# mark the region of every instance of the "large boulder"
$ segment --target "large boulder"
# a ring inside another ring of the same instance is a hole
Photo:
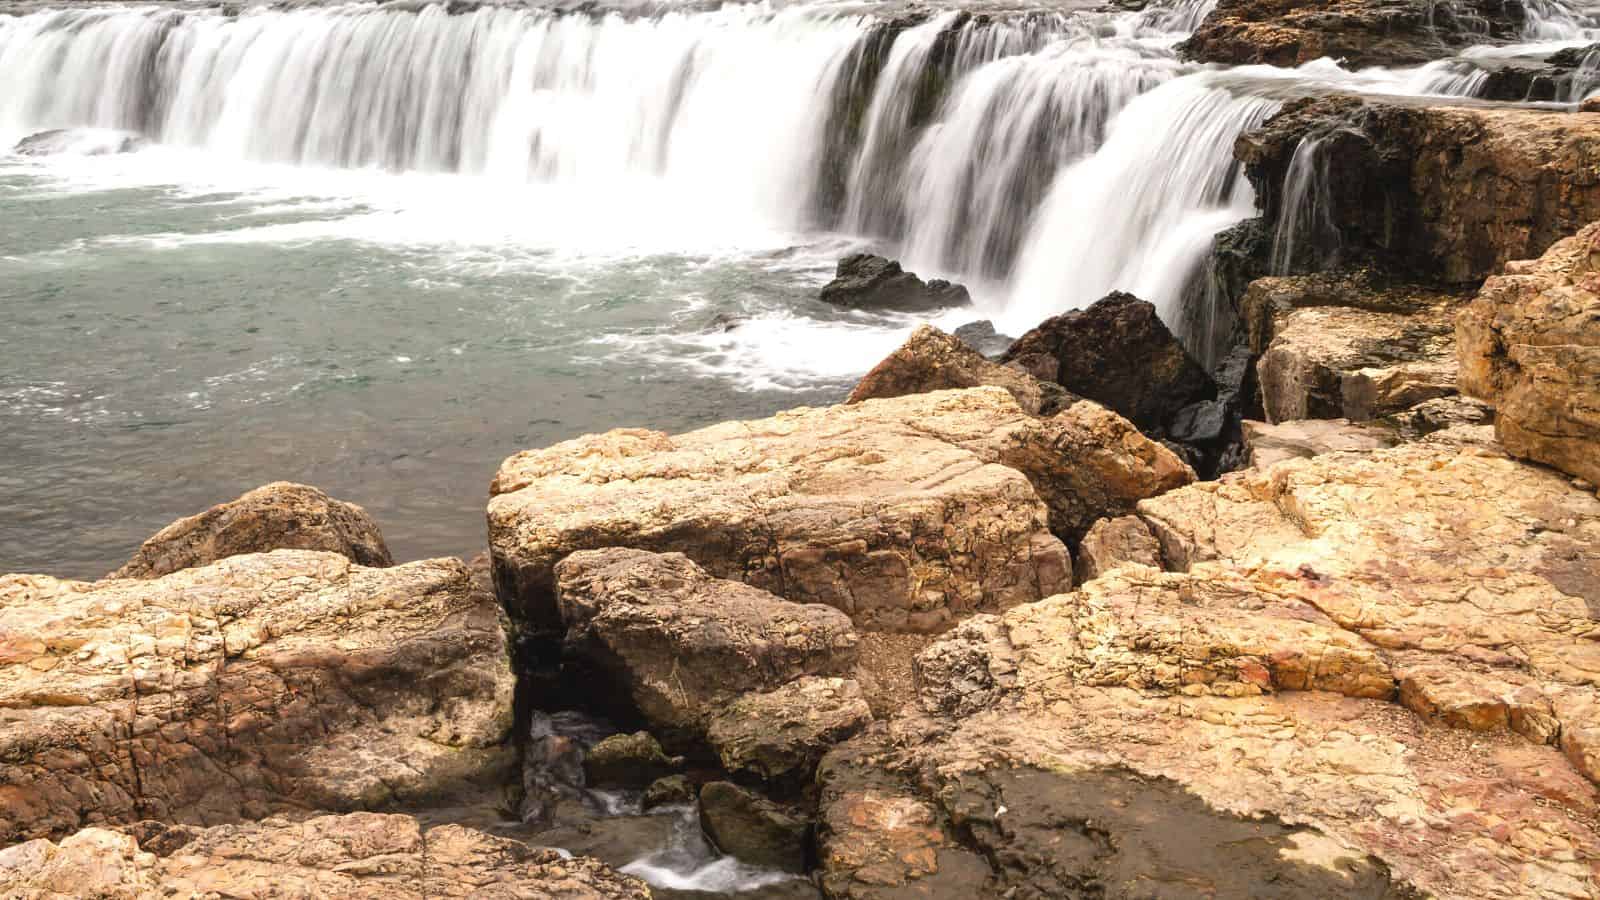
[[[792,603],[751,585],[712,577],[684,555],[613,548],[573,553],[557,567],[557,603],[567,630],[566,644],[569,654],[592,663],[629,697],[637,710],[665,735],[702,737],[708,722],[744,693],[772,691],[802,676],[834,676],[848,673],[856,664],[858,639],[847,616],[828,605]]]
[[[1237,65],[1264,64],[1291,67],[1323,57],[1332,57],[1353,68],[1415,64],[1447,56],[1460,49],[1479,44],[1519,40],[1527,14],[1522,3],[1499,0],[1471,0],[1443,5],[1387,0],[1220,0],[1192,36],[1178,47],[1189,60]]]
[[[951,389],[991,385],[1006,388],[1025,411],[1033,415],[1050,416],[1078,400],[1055,382],[1040,380],[1017,367],[1002,365],[990,360],[963,341],[926,324],[918,327],[903,345],[888,356],[862,378],[845,401],[850,403]]]
[[[335,553],[288,550],[238,556],[151,580],[109,580],[90,585],[29,576],[0,576],[0,843],[65,834],[90,824],[123,823],[147,818],[207,824],[257,816],[286,805],[347,811],[429,799],[510,772],[516,754],[505,742],[512,723],[513,679],[495,597],[476,588],[460,560],[440,559],[387,568],[364,568]]]
[[[1527,109],[1427,106],[1399,100],[1369,100],[1338,96],[1289,103],[1259,129],[1243,136],[1236,147],[1268,222],[1275,228],[1292,221],[1318,226],[1319,234],[1297,236],[1295,266],[1322,269],[1331,259],[1369,263],[1410,278],[1464,284],[1487,277],[1509,260],[1530,258],[1600,216],[1600,171],[1592,162],[1600,155],[1600,117]],[[1304,183],[1306,172],[1315,172],[1323,189]],[[1320,198],[1314,215],[1301,201]]]
[[[1116,292],[1087,307],[1050,318],[1018,339],[1000,358],[1003,363],[1013,364],[1042,381],[1054,382],[1074,394],[1093,400],[1130,419],[1137,427],[1148,433],[1164,434],[1182,408],[1218,397],[1218,386],[1184,348],[1158,316],[1153,305],[1128,294]]]
[[[763,420],[725,423],[678,436],[643,430],[618,430],[515,455],[503,464],[492,486],[488,514],[496,583],[513,619],[529,627],[561,627],[554,601],[556,563],[577,550],[617,546],[686,554],[713,576],[743,581],[796,603],[826,603],[868,629],[935,631],[972,612],[1045,597],[1070,582],[1069,553],[1049,529],[1050,512],[1035,486],[1056,490],[1067,501],[1060,429],[1025,413],[1004,389],[974,388],[818,409],[798,409]]]
[[[425,829],[412,816],[354,813],[318,816],[299,821],[277,818],[244,824],[201,828],[144,822],[124,831],[90,827],[54,843],[42,838],[0,851],[0,885],[7,900],[65,900],[90,897],[126,900],[163,900],[174,897],[371,897],[386,900],[468,897],[496,900],[649,900],[651,893],[644,883],[595,862],[451,824]]]
[[[1592,225],[1553,246],[1538,260],[1508,264],[1505,274],[1490,278],[1456,322],[1463,389],[1490,402],[1496,409],[1496,436],[1512,452],[1556,467],[1600,485],[1600,225]]]
[[[820,297],[826,303],[856,309],[902,312],[925,312],[968,304],[972,301],[966,287],[937,279],[925,282],[914,274],[904,271],[898,262],[867,253],[858,253],[842,258],[837,264],[836,277],[822,289]]]
[[[1194,485],[1142,503],[1139,514],[1161,542],[1167,570],[1120,564],[1066,595],[968,619],[918,656],[921,707],[831,750],[819,767],[821,878],[832,897],[1147,895],[1165,885],[1214,896],[1447,897],[1588,896],[1600,895],[1594,714],[1600,655],[1593,628],[1600,575],[1600,501],[1552,473],[1487,450],[1424,442],[1361,452],[1335,452]]]
[[[284,549],[317,550],[338,553],[363,566],[388,566],[394,564],[377,525],[361,507],[333,499],[318,488],[287,482],[273,482],[196,515],[177,520],[146,540],[130,561],[109,577],[118,578],[154,578],[187,568],[205,565],[230,556]]]

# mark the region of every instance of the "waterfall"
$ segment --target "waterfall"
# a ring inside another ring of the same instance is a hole
[[[1198,271],[1216,233],[1254,214],[1254,195],[1232,153],[1237,135],[1261,122],[1279,107],[1278,99],[1246,91],[1235,92],[1236,80],[1228,74],[1208,72],[1173,81],[1139,97],[1113,118],[1104,144],[1094,153],[1060,173],[1028,234],[1008,301],[998,325],[1004,330],[1026,328],[1061,310],[1085,306],[1114,289],[1127,290],[1156,304],[1163,318],[1173,322],[1184,289]]]

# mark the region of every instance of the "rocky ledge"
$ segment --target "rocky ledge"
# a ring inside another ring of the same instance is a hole
[[[822,764],[822,865],[830,894],[843,897],[960,896],[1142,896],[1172,883],[1201,894],[1289,896],[1593,896],[1600,851],[1594,778],[1595,606],[1600,594],[1600,501],[1557,476],[1494,453],[1415,443],[1390,450],[1335,453],[1179,490],[1141,504],[1137,517],[1166,572],[1135,558],[1115,564],[1074,592],[968,621],[917,659],[922,710],[855,738],[829,755]]]
[[[1467,46],[1518,40],[1527,14],[1522,3],[1503,0],[1473,0],[1444,4],[1396,0],[1333,0],[1311,3],[1288,0],[1220,0],[1192,36],[1178,47],[1183,55],[1197,61],[1237,65],[1262,64],[1290,67],[1328,56],[1352,68],[1411,65],[1443,57]]]

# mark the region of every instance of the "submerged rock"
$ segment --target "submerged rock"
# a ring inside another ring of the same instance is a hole
[[[700,819],[707,835],[722,852],[748,863],[792,873],[806,872],[806,841],[809,828],[806,822],[752,791],[727,782],[710,782],[700,792]]]
[[[711,720],[742,694],[774,690],[801,676],[843,675],[856,665],[857,637],[847,616],[830,606],[794,604],[753,586],[712,577],[683,555],[620,549],[575,552],[557,567],[557,602],[566,627],[568,652],[603,671],[653,725],[670,733],[700,737]]]
[[[338,553],[363,566],[388,566],[394,564],[377,525],[361,507],[333,499],[318,488],[287,482],[273,482],[199,514],[177,520],[146,540],[130,561],[109,577],[116,578],[154,578],[187,568],[205,565],[231,556],[282,549],[316,550]]]
[[[134,152],[144,147],[147,141],[136,133],[106,129],[54,129],[35,133],[23,138],[15,144],[12,150],[16,154],[26,156],[44,156],[60,154],[70,154],[86,156],[110,155]]]
[[[821,299],[826,303],[856,309],[908,312],[923,312],[970,304],[971,300],[966,287],[937,279],[925,282],[914,274],[903,271],[899,263],[876,255],[857,253],[843,258],[838,263],[835,278],[821,290]]]
[[[1082,476],[1063,464],[1059,444],[1071,434],[1025,413],[1008,393],[997,388],[976,388],[782,413],[769,419],[727,423],[677,436],[635,429],[590,436],[508,458],[494,481],[488,513],[496,583],[513,619],[530,627],[560,627],[553,600],[555,563],[577,550],[616,546],[686,554],[713,577],[737,579],[797,603],[827,603],[868,629],[935,632],[973,611],[1037,599],[1070,583],[1070,555],[1050,530],[1051,511],[1040,494],[1068,503],[1071,480]],[[1186,473],[1161,450],[1161,480],[1187,479]],[[1128,456],[1115,446],[1098,450],[1110,463]]]
[[[334,553],[286,550],[233,557],[152,580],[110,580],[91,585],[25,576],[0,576],[0,842],[65,834],[90,823],[124,823],[146,818],[194,822],[222,822],[290,806],[345,810],[437,798],[476,782],[509,774],[516,752],[504,743],[512,722],[513,679],[495,597],[476,591],[466,567],[455,558],[416,562],[390,568],[364,568]]]
[[[452,824],[424,830],[412,816],[355,813],[312,817],[302,821],[274,818],[259,822],[203,828],[143,822],[125,831],[89,827],[56,843],[41,839],[0,851],[0,880],[9,899],[38,900],[96,897],[154,900],[173,897],[380,897],[389,900],[460,897],[503,898],[539,897],[543,900],[647,900],[652,895],[644,883],[597,863]]]
[[[1508,264],[1505,273],[1487,280],[1475,299],[1456,320],[1463,389],[1495,406],[1495,434],[1510,452],[1551,465],[1594,484],[1600,484],[1600,227],[1597,223],[1556,244],[1538,260]]]
[[[1039,379],[1017,367],[998,364],[988,359],[965,342],[930,325],[922,325],[917,328],[904,344],[866,374],[845,401],[851,403],[952,389],[991,385],[1002,387],[1009,391],[1024,411],[1034,415],[1050,416],[1078,399],[1053,382]]]
[[[1219,389],[1202,367],[1190,356],[1158,316],[1153,305],[1121,292],[1109,295],[1087,308],[1050,318],[1017,340],[1000,359],[1044,381],[1054,382],[1074,394],[1093,400],[1129,419],[1143,432],[1164,434],[1180,410],[1196,402],[1216,399]]]
[[[1352,68],[1411,65],[1443,57],[1462,47],[1520,40],[1526,13],[1522,3],[1499,0],[1473,0],[1444,4],[1355,0],[1220,0],[1192,36],[1178,46],[1181,54],[1196,61],[1236,65],[1261,64],[1291,67],[1329,56]]]

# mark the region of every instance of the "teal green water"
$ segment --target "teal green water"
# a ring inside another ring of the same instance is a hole
[[[450,243],[448,226],[429,236],[429,212],[372,208],[357,200],[174,187],[124,171],[125,162],[74,161],[71,173],[0,158],[0,569],[94,578],[122,563],[140,541],[170,521],[277,478],[306,482],[363,505],[376,516],[398,558],[474,553],[483,546],[485,489],[500,459],[522,449],[616,426],[649,426],[671,431],[838,398],[880,347],[894,345],[896,324],[850,321],[814,300],[833,249],[792,249],[766,237],[743,250],[573,254],[502,242]],[[828,335],[868,335],[870,345],[845,362]],[[728,333],[706,326],[717,313],[755,316],[755,323]]]

